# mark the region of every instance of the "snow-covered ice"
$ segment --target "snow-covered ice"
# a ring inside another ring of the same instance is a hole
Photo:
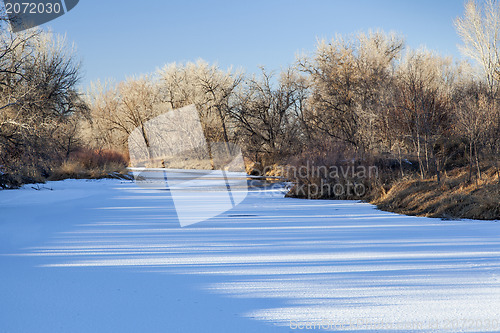
[[[0,332],[300,332],[315,326],[317,331],[454,331],[500,331],[500,221],[455,221],[403,216],[376,210],[372,205],[351,201],[311,201],[287,198],[278,190],[252,190],[240,205],[209,220],[181,229],[171,199],[166,191],[141,188],[132,183],[115,180],[66,180],[37,186],[29,185],[19,190],[0,191]],[[217,205],[217,195],[208,193],[206,199]]]

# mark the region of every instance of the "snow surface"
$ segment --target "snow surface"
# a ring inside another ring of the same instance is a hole
[[[37,186],[29,185],[19,190],[0,191],[0,332],[297,332],[316,327],[316,331],[375,331],[379,332],[428,331],[500,331],[500,221],[454,221],[402,216],[376,210],[372,205],[351,201],[313,201],[285,198],[279,189],[252,190],[240,205],[209,220],[183,228],[179,226],[171,198],[166,191],[140,188],[133,183],[114,180],[66,180]],[[216,206],[218,196],[209,194],[206,198]]]

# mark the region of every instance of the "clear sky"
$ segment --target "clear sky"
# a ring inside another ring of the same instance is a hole
[[[406,37],[407,45],[417,48],[423,45],[444,55],[460,56],[457,46],[460,42],[454,29],[453,20],[463,13],[464,0],[372,0],[355,0],[349,1],[329,0],[287,0],[207,1],[147,0],[139,1],[121,0],[80,0],[79,4],[67,14],[43,26],[57,33],[66,34],[68,40],[76,44],[83,66],[82,89],[92,81],[109,79],[122,80],[129,76],[151,72],[167,63],[174,62],[194,61],[200,58],[217,63],[224,68],[231,66],[244,68],[248,73],[256,72],[260,65],[277,70],[293,62],[297,53],[313,51],[318,38],[332,38],[336,33],[347,34],[374,29],[399,32]]]

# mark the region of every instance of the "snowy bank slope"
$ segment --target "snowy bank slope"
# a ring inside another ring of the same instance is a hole
[[[165,191],[140,189],[135,184],[112,180],[90,181],[68,180],[48,183],[36,191],[28,186],[20,190],[0,192],[0,332],[292,332],[323,323],[318,330],[353,331],[500,331],[500,222],[450,221],[404,216],[378,211],[368,204],[345,201],[311,201],[283,198],[280,192],[251,190],[246,200],[234,209],[202,223],[180,229],[170,197]],[[210,195],[210,200],[217,204],[217,195]]]

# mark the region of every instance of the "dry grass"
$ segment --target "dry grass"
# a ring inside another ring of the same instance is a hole
[[[307,177],[290,177],[294,185],[286,196],[299,198],[318,199],[363,200],[377,205],[379,209],[402,214],[449,219],[464,219],[500,220],[500,184],[499,175],[496,168],[483,166],[481,179],[469,181],[469,169],[465,167],[458,167],[447,171],[439,182],[434,178],[422,180],[418,178],[418,172],[409,168],[405,170],[406,178],[402,179],[399,169],[394,167],[390,160],[386,161],[380,158],[369,161],[379,169],[378,177],[368,178],[357,178],[352,176],[336,178],[305,176]],[[317,189],[330,189],[338,184],[344,186],[349,183],[354,184],[360,184],[366,188],[366,192],[360,195],[344,192],[336,193],[320,191]],[[342,162],[334,159],[314,161],[316,165],[341,165]],[[305,161],[299,161],[299,165],[305,165]]]
[[[210,160],[206,159],[184,158],[180,158],[176,157],[170,159],[166,158],[162,161],[156,165],[150,167],[163,167],[173,169],[192,169],[205,170],[209,170],[213,169],[213,167]]]
[[[451,219],[466,218],[472,219],[493,220],[500,219],[500,182],[495,170],[491,168],[483,172],[482,178],[476,182],[467,182],[468,172],[464,167],[449,173],[447,178],[439,183],[435,179],[421,180],[402,180],[395,183],[387,192],[382,194],[371,202],[377,205],[380,209],[403,214]]]
[[[127,157],[119,153],[112,151],[100,150],[80,150],[69,157],[67,161],[63,162],[60,166],[54,169],[48,179],[48,180],[77,179],[94,179],[109,178],[130,179],[127,168],[128,162]]]

